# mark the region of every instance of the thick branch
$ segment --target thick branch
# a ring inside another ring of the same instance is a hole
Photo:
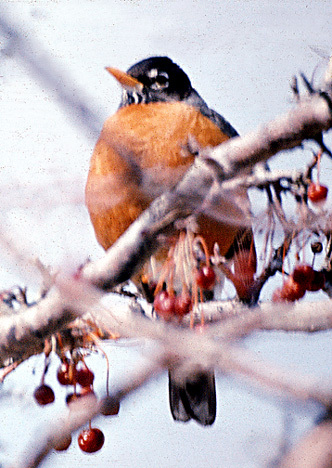
[[[248,334],[248,330],[260,329],[262,324],[257,316],[247,317],[243,316],[242,320],[228,328],[226,323],[223,331],[221,325],[202,334],[192,330],[170,325],[161,321],[152,321],[141,315],[131,313],[127,306],[121,315],[117,312],[116,316],[113,311],[99,304],[100,294],[83,282],[63,278],[57,281],[57,289],[49,296],[49,300],[44,299],[43,307],[28,309],[25,319],[30,322],[36,316],[40,321],[49,320],[53,315],[54,323],[65,323],[68,318],[67,311],[71,311],[72,316],[80,316],[88,311],[90,316],[105,327],[118,332],[123,336],[147,338],[158,343],[161,351],[158,360],[158,365],[169,367],[185,368],[185,373],[198,367],[217,367],[221,372],[231,374],[249,381],[252,385],[265,387],[271,391],[292,396],[304,400],[313,399],[327,406],[332,404],[332,394],[329,386],[314,378],[305,377],[275,366],[259,358],[255,353],[232,344],[228,341],[240,336]],[[24,338],[31,340],[35,337],[34,344],[40,338],[27,331],[20,342],[19,336],[16,346],[21,346],[24,350]],[[7,346],[3,346],[4,351],[9,355],[9,350]],[[61,320],[61,310],[63,314],[63,322]],[[15,331],[21,330],[19,325]],[[216,341],[216,333],[220,337]],[[271,309],[270,314],[276,312]],[[234,333],[236,327],[238,331]]]
[[[263,303],[256,307],[248,309],[239,305],[237,306],[231,303],[215,302],[206,303],[201,306],[203,313],[211,322],[216,322],[211,327],[211,333],[216,336],[220,335],[224,337],[235,339],[249,334],[256,330],[272,331],[301,332],[313,333],[332,329],[332,304],[330,300],[317,302],[301,301],[293,303],[279,303],[277,304],[269,302]]]
[[[224,173],[223,179],[236,176],[240,171],[246,171],[251,168],[257,163],[266,161],[279,152],[284,150],[288,150],[300,145],[305,140],[310,139],[314,139],[332,127],[332,115],[329,100],[317,94],[310,97],[299,102],[297,106],[292,110],[242,137],[235,138],[213,150],[210,155],[216,162],[222,166]]]
[[[67,327],[69,323],[86,312],[87,312],[92,303],[92,296],[86,296],[84,302],[78,303],[73,295],[67,295],[64,297],[62,291],[54,286],[46,298],[42,299],[38,304],[30,307],[21,307],[19,312],[0,317],[0,367],[2,367],[11,359],[20,361],[43,351],[44,344],[44,340],[53,334]],[[71,279],[58,277],[57,282],[59,286],[62,282],[69,283]]]

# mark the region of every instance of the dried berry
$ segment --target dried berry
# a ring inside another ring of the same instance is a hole
[[[36,388],[34,392],[34,397],[36,401],[38,404],[43,406],[54,402],[55,398],[54,392],[53,392],[52,388],[47,385],[43,384]]]
[[[294,281],[298,283],[305,289],[307,289],[310,285],[314,278],[314,272],[313,268],[309,265],[305,264],[298,264],[294,269],[292,275],[291,275]]]
[[[79,368],[76,373],[76,382],[83,387],[88,387],[92,385],[94,380],[94,373],[86,366],[82,366],[84,367]]]
[[[176,315],[181,317],[189,313],[192,307],[192,303],[191,296],[188,291],[182,291],[177,297],[176,295],[175,304],[175,313]]]

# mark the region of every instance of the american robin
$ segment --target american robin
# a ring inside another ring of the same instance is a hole
[[[239,134],[221,115],[208,107],[193,87],[186,73],[168,57],[151,57],[130,67],[126,73],[113,68],[107,68],[123,88],[122,98],[118,111],[106,120],[92,156],[86,188],[86,202],[98,242],[106,251],[157,196],[176,185],[193,162],[195,157],[184,150],[192,137],[200,148],[218,145]],[[235,275],[252,279],[256,268],[256,257],[251,229],[231,222],[232,215],[236,219],[242,210],[231,203],[226,208],[221,206],[196,214],[191,240],[197,235],[203,244],[206,266],[217,242],[220,254],[233,259]],[[169,388],[171,412],[175,420],[186,421],[193,419],[203,425],[210,425],[214,422],[216,413],[216,399],[214,371],[203,369],[182,380],[176,376],[176,370],[170,370]],[[173,235],[160,248],[154,257],[158,262],[166,260],[168,274],[177,252],[175,263],[185,261],[184,248],[173,249],[178,237]],[[156,267],[151,268],[151,261],[134,279],[135,284],[144,286],[145,291],[149,291],[148,283],[154,284]],[[240,286],[235,284],[240,299],[248,300],[248,288],[241,282]],[[165,270],[159,283],[159,290],[165,289],[164,281],[167,276]],[[194,257],[198,265],[202,260],[190,246],[189,251]],[[239,195],[244,205],[248,205],[247,193]],[[216,215],[223,207],[228,215],[226,222],[222,215]],[[172,264],[169,259],[171,250],[173,254]]]

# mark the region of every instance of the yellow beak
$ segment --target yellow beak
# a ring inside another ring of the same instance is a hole
[[[106,67],[106,69],[119,83],[124,89],[130,92],[131,91],[141,92],[143,89],[144,85],[136,79],[124,72],[115,68],[110,67]]]

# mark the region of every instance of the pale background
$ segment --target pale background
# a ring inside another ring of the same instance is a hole
[[[318,75],[323,69],[332,44],[332,1],[271,0],[185,1],[100,1],[56,1],[38,0],[34,1],[0,1],[1,13],[26,39],[24,52],[49,71],[55,82],[50,87],[31,71],[21,59],[16,45],[10,44],[8,35],[0,33],[1,60],[0,65],[0,167],[1,199],[0,290],[15,284],[26,285],[34,292],[41,278],[5,245],[5,240],[15,241],[13,246],[29,258],[38,257],[46,264],[72,271],[88,257],[97,258],[103,255],[95,240],[83,202],[84,184],[97,131],[82,126],[75,108],[71,114],[64,102],[58,99],[58,90],[85,100],[95,112],[94,129],[100,129],[104,119],[116,110],[120,95],[119,87],[104,70],[105,65],[125,69],[136,61],[152,55],[168,55],[190,75],[193,84],[209,105],[225,116],[242,135],[290,108],[292,95],[289,84],[293,75],[303,70],[310,79],[315,69]],[[175,468],[180,467],[202,468],[209,466],[236,468],[266,467],[282,442],[283,421],[295,429],[292,438],[296,439],[308,428],[320,409],[292,406],[290,419],[289,402],[269,397],[222,375],[218,376],[218,416],[214,427],[204,429],[193,423],[182,425],[173,423],[168,409],[167,378],[163,375],[123,402],[118,418],[99,418],[95,423],[107,434],[104,448],[93,457],[80,453],[75,440],[66,454],[52,454],[43,466],[82,467],[98,466]],[[43,365],[42,358],[33,358],[5,381],[0,394],[0,466],[10,466],[16,455],[23,459],[32,442],[38,444],[38,436],[58,407],[37,409],[31,398],[34,387],[38,384]],[[270,333],[257,335],[244,343],[271,361],[330,378],[331,333],[310,336]],[[113,377],[134,365],[139,355],[138,344],[109,346]],[[301,166],[311,153],[307,152],[288,153],[272,163],[273,167]],[[104,388],[104,360],[94,357],[89,361],[97,376],[96,388]],[[58,404],[62,405],[63,390],[54,383]],[[47,380],[51,383],[58,363],[55,358]],[[331,167],[327,162],[323,178],[331,180]]]

